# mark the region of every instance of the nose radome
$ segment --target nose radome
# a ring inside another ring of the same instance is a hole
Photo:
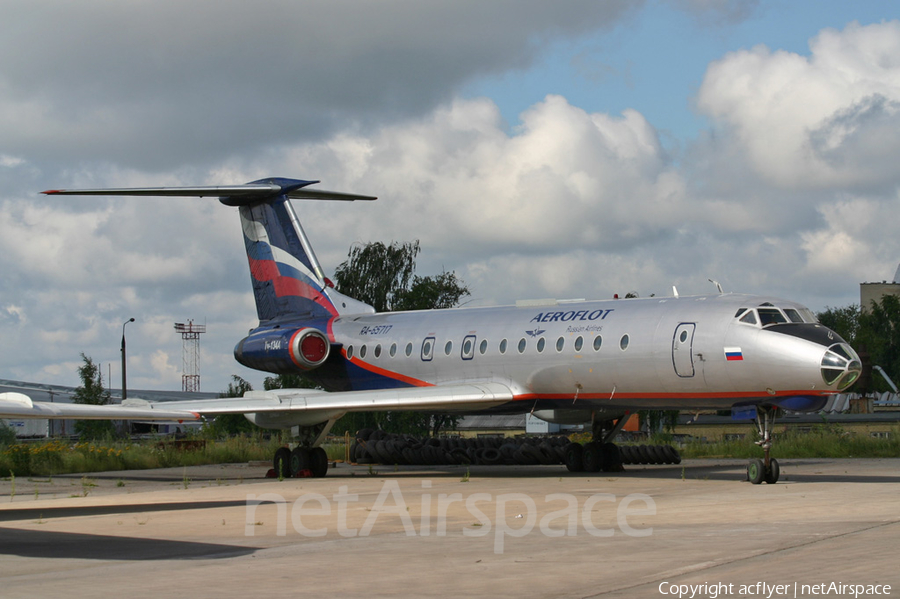
[[[837,343],[832,345],[826,350],[821,362],[821,370],[824,381],[830,387],[834,387],[840,391],[847,389],[859,378],[862,368],[860,359],[852,347],[845,343]]]

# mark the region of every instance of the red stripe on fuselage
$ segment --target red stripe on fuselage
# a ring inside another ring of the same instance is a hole
[[[576,399],[606,400],[629,399],[710,399],[724,398],[731,399],[751,399],[765,397],[818,396],[833,395],[833,391],[800,390],[775,391],[774,395],[764,391],[760,391],[688,393],[624,393],[616,392],[611,398],[610,393],[579,393]],[[557,400],[572,400],[574,395],[570,393],[552,393],[548,394],[529,393],[515,395],[513,400],[520,401],[540,399]]]
[[[380,368],[354,357],[348,360],[354,365],[375,374],[414,386],[422,387],[431,386],[435,386],[434,384],[411,377],[395,372]],[[342,350],[342,353],[346,359],[346,350]]]

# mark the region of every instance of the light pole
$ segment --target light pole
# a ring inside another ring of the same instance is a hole
[[[126,350],[125,327],[128,323],[136,321],[133,317],[123,323],[122,330],[121,350],[122,370],[122,397],[123,401],[127,398],[126,377]]]

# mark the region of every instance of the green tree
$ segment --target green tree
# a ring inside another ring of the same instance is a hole
[[[336,289],[347,295],[371,305],[379,312],[405,310],[450,308],[458,305],[461,298],[469,295],[469,290],[453,272],[427,277],[415,276],[416,258],[420,251],[420,244],[417,240],[412,242],[393,242],[389,245],[379,242],[355,245],[350,249],[347,260],[340,264],[335,271]]]
[[[91,358],[81,353],[83,364],[78,368],[81,385],[75,389],[72,398],[73,402],[78,404],[101,405],[108,405],[111,401],[110,392],[103,387],[102,374],[98,365],[94,364]],[[89,440],[109,438],[115,435],[115,428],[111,420],[77,420],[73,429],[81,439]]]
[[[418,240],[411,242],[392,242],[389,246],[379,241],[355,245],[350,249],[347,260],[338,266],[334,276],[337,290],[372,306],[379,312],[410,310],[445,309],[457,306],[462,298],[471,294],[463,281],[453,272],[443,272],[439,275],[422,277],[415,274],[416,259],[420,251],[420,244]],[[459,416],[404,411],[388,412],[360,412],[347,414],[336,423],[334,430],[341,432],[348,430],[354,433],[361,428],[379,428],[393,433],[422,435],[435,434],[443,427],[454,428]]]
[[[859,304],[852,304],[846,307],[838,308],[827,307],[824,311],[817,313],[816,316],[820,323],[834,331],[855,348],[861,322],[861,312]]]

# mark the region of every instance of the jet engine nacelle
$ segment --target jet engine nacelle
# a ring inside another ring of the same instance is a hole
[[[247,367],[276,373],[287,373],[301,371],[309,371],[319,367],[327,360],[330,354],[330,343],[325,335],[317,329],[309,327],[296,329],[272,329],[256,332],[245,338],[235,347],[234,354],[237,361]]]

